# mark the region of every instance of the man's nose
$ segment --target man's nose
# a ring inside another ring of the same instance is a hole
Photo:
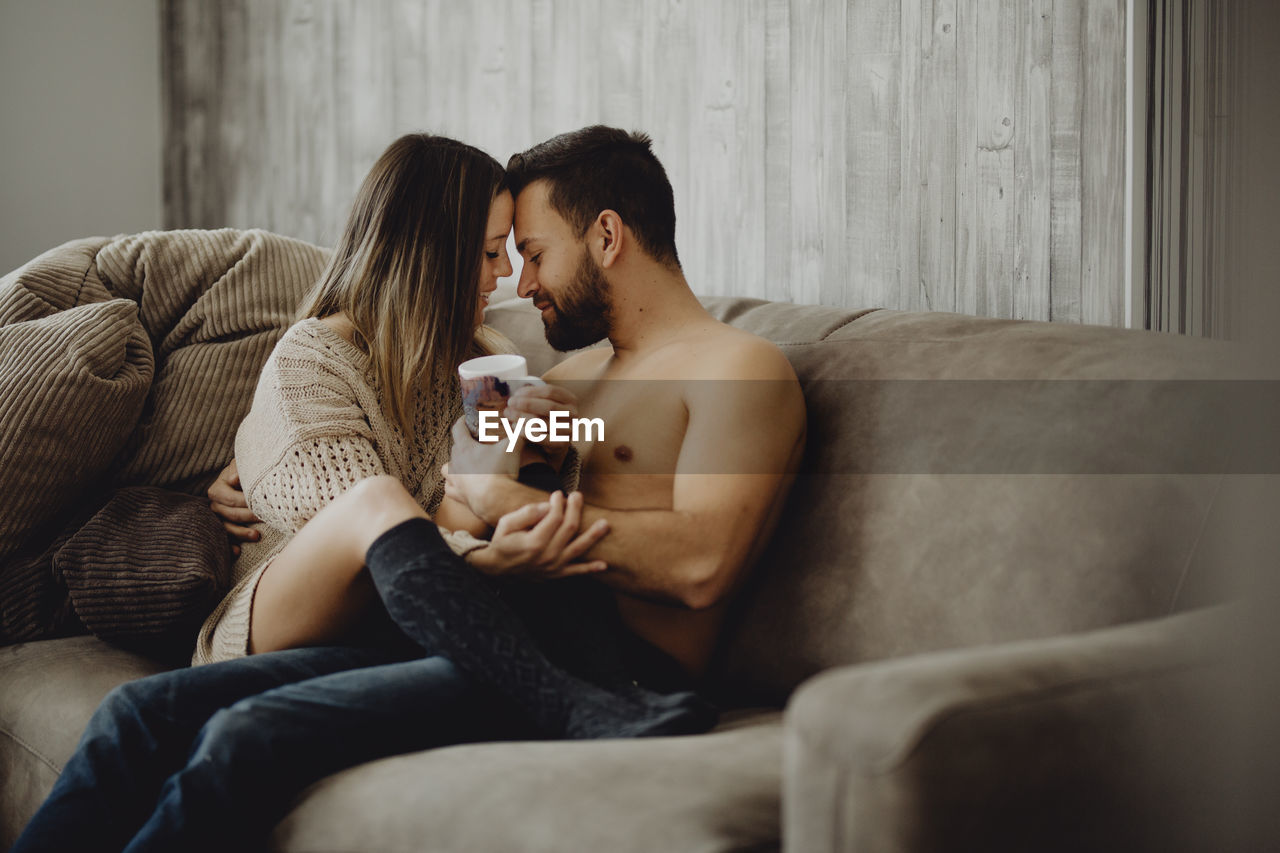
[[[517,286],[517,295],[522,298],[530,298],[537,291],[536,276],[533,264],[526,262],[523,266]]]

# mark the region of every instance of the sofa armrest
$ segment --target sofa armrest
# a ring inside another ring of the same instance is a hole
[[[1220,698],[1229,687],[1223,640],[1234,609],[1220,607],[1077,635],[939,653],[829,671],[800,686],[787,709],[783,801],[786,851],[867,851],[1161,849],[1212,849],[1205,836],[1222,827],[1219,805],[1226,750],[1219,748]]]

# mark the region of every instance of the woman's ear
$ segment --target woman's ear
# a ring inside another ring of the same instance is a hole
[[[623,223],[619,215],[613,209],[606,209],[598,215],[595,226],[599,240],[598,244],[601,248],[601,255],[598,262],[602,269],[608,269],[617,261],[625,244],[625,236]]]

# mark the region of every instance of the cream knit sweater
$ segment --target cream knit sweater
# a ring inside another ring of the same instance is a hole
[[[440,467],[449,460],[451,424],[461,415],[460,395],[453,369],[439,369],[417,401],[414,435],[408,437],[383,415],[367,355],[321,321],[313,318],[296,323],[281,339],[263,369],[250,411],[238,429],[235,452],[241,483],[250,508],[262,519],[260,541],[245,543],[233,568],[232,589],[201,627],[192,664],[207,663],[247,655],[251,609],[256,586],[270,560],[282,550],[296,532],[326,504],[364,478],[384,473],[397,477],[428,513],[434,513],[444,495]],[[456,553],[464,554],[485,544],[466,533],[442,531]],[[488,328],[484,335],[494,351],[510,351],[510,343]]]

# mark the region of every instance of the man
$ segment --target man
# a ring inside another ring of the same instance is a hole
[[[675,217],[671,186],[646,137],[597,126],[559,136],[510,159],[507,178],[516,199],[515,239],[524,263],[517,292],[541,310],[548,342],[561,351],[580,349],[607,337],[612,347],[586,350],[562,362],[544,376],[550,386],[521,388],[512,399],[507,417],[545,417],[576,402],[556,384],[586,388],[576,414],[603,420],[605,439],[582,450],[580,487],[585,499],[582,528],[604,517],[611,531],[584,558],[607,562],[609,569],[593,576],[614,589],[620,614],[630,631],[670,654],[694,676],[705,670],[724,619],[727,601],[772,531],[803,446],[805,415],[802,393],[790,364],[773,344],[714,320],[700,304],[682,274],[674,241]],[[463,428],[456,428],[447,490],[492,526],[502,514],[542,498],[539,492],[516,481],[504,444],[481,445]]]

